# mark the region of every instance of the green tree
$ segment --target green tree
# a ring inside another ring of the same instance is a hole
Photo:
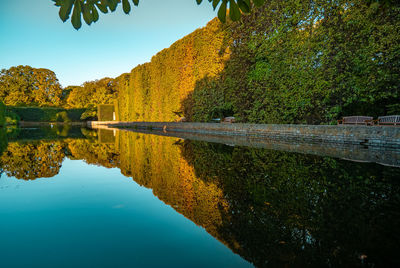
[[[50,70],[41,68],[39,69],[28,66],[16,66],[9,69],[3,69],[0,73],[0,98],[6,105],[10,105],[17,106],[15,105],[48,106],[57,106],[61,104],[62,92],[61,86],[54,72]]]
[[[70,108],[87,108],[96,106],[99,104],[112,104],[117,94],[117,90],[115,84],[114,79],[108,78],[104,78],[99,80],[85,82],[82,86],[73,86],[69,87],[65,90],[68,95],[66,98],[66,102],[65,105]]]

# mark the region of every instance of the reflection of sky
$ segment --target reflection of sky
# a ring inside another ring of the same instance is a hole
[[[150,190],[140,186],[120,173],[119,169],[108,169],[96,166],[89,166],[82,161],[65,159],[59,174],[52,178],[44,178],[31,181],[25,181],[3,176],[0,180],[0,246],[1,266],[8,267],[158,267],[196,267],[215,266],[228,267],[249,266],[249,264],[236,255],[206,232],[203,228],[197,226],[155,197]]]

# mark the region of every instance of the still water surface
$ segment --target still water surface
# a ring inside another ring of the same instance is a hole
[[[40,129],[19,129],[1,133],[2,139],[0,163],[0,251],[1,267],[256,267],[291,265],[296,266],[392,266],[398,264],[400,215],[400,169],[369,163],[360,163],[333,158],[255,148],[241,147],[124,131],[98,132],[75,128],[44,128]]]

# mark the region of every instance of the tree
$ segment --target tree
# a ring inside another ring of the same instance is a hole
[[[66,106],[70,108],[87,108],[95,106],[99,104],[112,104],[114,99],[116,98],[116,90],[114,80],[111,78],[105,78],[98,80],[85,82],[82,86],[72,86],[68,87],[64,90],[68,95],[66,99]]]
[[[56,6],[60,7],[59,14],[60,18],[64,22],[68,20],[72,11],[71,22],[74,28],[78,30],[81,26],[81,14],[85,22],[89,25],[94,22],[97,22],[99,18],[99,11],[105,14],[109,12],[109,11],[114,12],[119,4],[122,2],[122,6],[124,13],[129,14],[131,10],[131,5],[128,0],[57,0],[53,0]],[[215,11],[219,5],[218,12],[218,17],[222,22],[226,21],[227,10],[229,13],[230,20],[236,21],[240,19],[242,13],[249,13],[253,6],[260,6],[264,4],[266,0],[207,0],[211,3]],[[137,7],[139,3],[139,0],[132,0],[132,3]],[[196,0],[197,4],[201,4],[204,0]]]
[[[16,66],[9,69],[4,69],[0,71],[0,99],[7,105],[22,105],[45,106],[56,106],[60,105],[62,96],[62,89],[54,72],[50,70],[41,68],[42,69],[37,69],[30,66]]]

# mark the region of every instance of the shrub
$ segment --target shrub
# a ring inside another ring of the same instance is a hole
[[[86,109],[65,109],[61,108],[39,107],[8,107],[9,112],[17,115],[21,121],[36,122],[78,122],[82,121],[81,118],[82,114],[84,113]]]

